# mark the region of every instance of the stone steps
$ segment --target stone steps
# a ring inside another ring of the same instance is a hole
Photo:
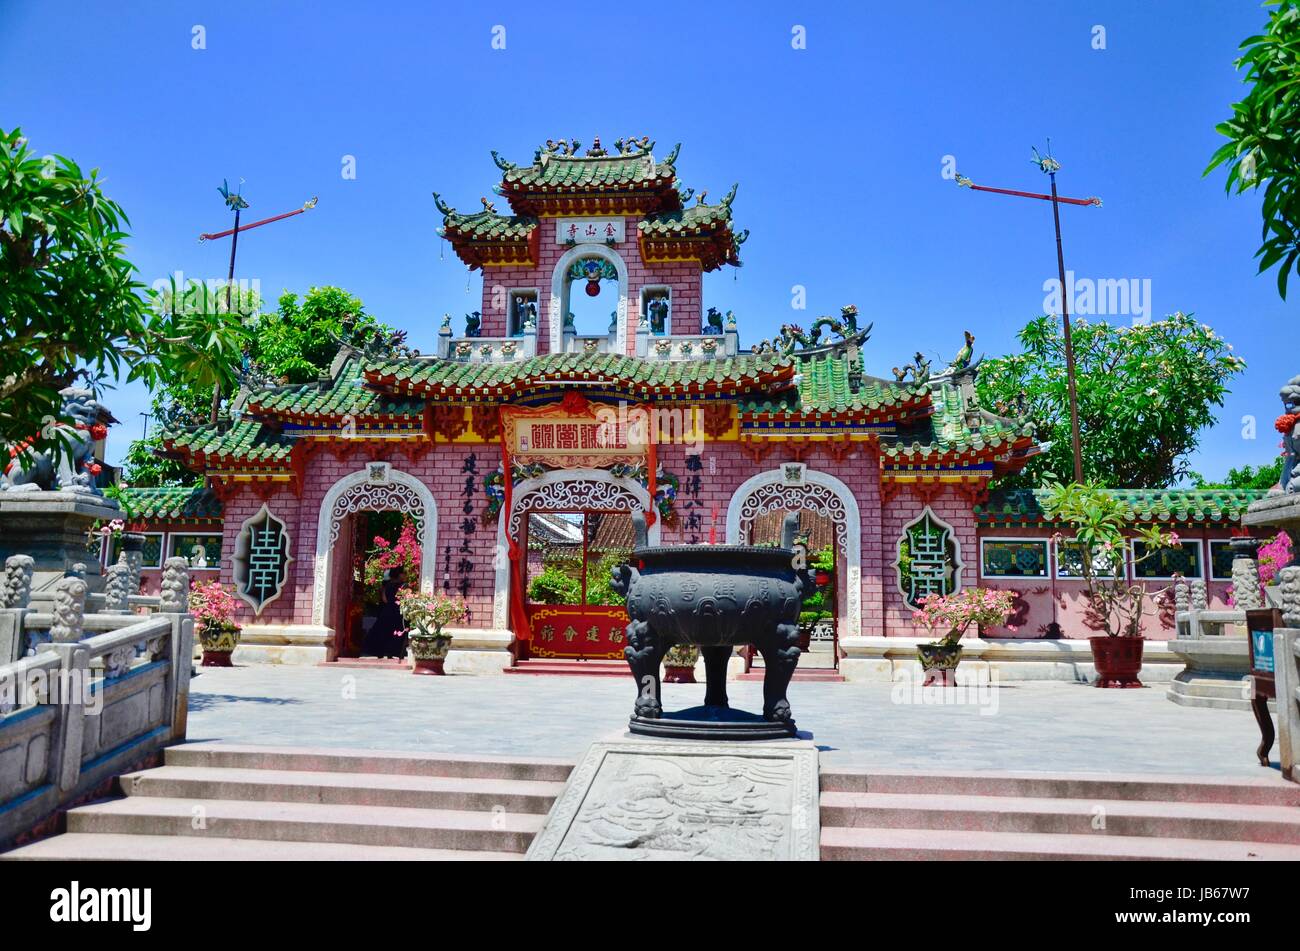
[[[521,858],[562,788],[572,765],[562,760],[491,757],[433,757],[418,753],[351,751],[317,748],[271,748],[219,743],[197,743],[168,748],[163,766],[120,777],[123,798],[85,805],[67,813],[67,833],[20,848],[1,857],[6,860],[139,858],[144,859],[472,859]]]
[[[280,841],[269,843],[262,840],[183,835],[99,833],[69,833],[43,840],[2,856],[0,860],[27,861],[426,861],[470,860],[495,861],[522,861],[523,854],[515,852],[467,851],[310,842]]]
[[[939,830],[823,828],[821,838],[821,860],[920,860],[988,861],[993,860],[1232,861],[1257,860],[1294,861],[1300,858],[1300,847],[1242,842],[1107,835],[1053,835]]]
[[[1246,781],[1199,777],[964,772],[932,773],[862,769],[822,769],[820,805],[823,859],[1058,859],[1185,860],[1300,859],[1300,787],[1271,776]]]
[[[520,662],[517,666],[506,668],[504,673],[514,675],[559,675],[613,677],[631,679],[627,662],[619,660],[594,660],[588,661],[566,660],[528,660]]]
[[[841,683],[846,679],[833,668],[797,668],[792,677],[792,682],[820,682]],[[755,665],[750,672],[738,675],[736,679],[740,681],[757,682],[763,681],[765,677],[764,667]]]

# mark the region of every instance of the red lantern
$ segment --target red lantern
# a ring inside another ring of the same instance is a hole
[[[104,423],[97,423],[92,425],[90,431],[93,439],[98,440],[106,439],[108,428]]]
[[[600,284],[598,280],[589,280],[585,287],[585,293],[591,297],[597,297],[600,293]]]

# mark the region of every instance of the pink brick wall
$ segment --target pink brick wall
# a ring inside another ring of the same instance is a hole
[[[481,479],[496,468],[499,457],[496,446],[441,444],[412,463],[395,451],[386,457],[396,470],[412,474],[432,490],[438,510],[437,589],[458,592],[463,577],[468,581],[469,626],[491,627],[496,525],[480,521],[486,502]],[[905,525],[921,514],[926,504],[913,487],[902,487],[887,504],[880,501],[878,456],[870,449],[858,449],[837,462],[826,448],[813,445],[801,460],[813,471],[821,471],[840,479],[851,490],[859,508],[861,540],[861,634],[926,636],[928,632],[914,624],[899,587],[895,564],[897,542]],[[1050,623],[1060,623],[1066,637],[1090,636],[1079,580],[982,578],[979,538],[1049,537],[1049,529],[978,529],[969,501],[954,488],[944,488],[930,500],[932,511],[954,529],[961,550],[963,584],[1018,590],[1023,597],[1016,632],[998,628],[991,636],[1044,637]],[[286,487],[269,496],[266,504],[289,528],[293,560],[285,593],[256,619],[241,601],[241,622],[311,624],[316,530],[324,496],[338,480],[362,469],[367,462],[386,458],[372,447],[360,447],[341,458],[319,451],[308,459],[306,484],[300,497]],[[726,540],[727,508],[741,484],[757,473],[770,471],[791,458],[777,447],[756,465],[737,443],[706,442],[696,471],[690,468],[684,445],[659,445],[659,464],[680,479],[676,524],[661,531],[664,544],[708,542],[711,525],[719,542]],[[245,485],[225,502],[224,547],[220,578],[232,582],[231,559],[240,525],[260,508],[264,500]],[[1226,539],[1227,529],[1180,529],[1184,540],[1201,539],[1205,575],[1209,573],[1208,541]],[[1173,632],[1152,601],[1143,628],[1146,637],[1167,638]],[[1223,607],[1228,581],[1208,581],[1212,607]],[[144,571],[144,591],[157,592],[158,571]],[[1154,594],[1171,583],[1152,580],[1147,586]],[[161,524],[149,530],[180,530],[184,527]],[[466,472],[472,454],[477,472]],[[467,477],[473,492],[464,496]]]
[[[1084,582],[1077,580],[1055,578],[1055,564],[1050,577],[1039,579],[1020,579],[1002,578],[973,581],[987,587],[1017,590],[1025,603],[1020,608],[1019,629],[1012,637],[1042,637],[1046,635],[1048,625],[1054,622],[1060,625],[1066,638],[1081,638],[1100,633],[1088,625]],[[1225,541],[1229,536],[1229,530],[1179,527],[1178,532],[1183,541],[1201,542],[1202,574],[1206,581],[1211,609],[1226,609],[1226,594],[1231,582],[1210,580],[1208,540]],[[1144,581],[1149,595],[1144,599],[1143,635],[1151,639],[1167,639],[1175,636],[1171,615],[1154,600],[1172,581],[1152,579]],[[979,530],[981,538],[1050,538],[1055,529],[1023,528],[990,528]],[[972,563],[976,571],[980,571],[981,563],[978,559]]]
[[[912,621],[912,609],[901,592],[896,564],[898,543],[905,527],[924,512],[926,503],[912,486],[903,486],[883,508],[879,544],[883,569],[881,578],[884,606],[884,633],[889,635],[912,636],[926,636],[929,632]],[[976,554],[977,550],[975,520],[970,503],[955,487],[942,487],[928,504],[937,518],[950,526],[960,547],[960,557],[964,568],[961,577],[963,587],[978,584]]]
[[[671,288],[671,309],[674,331],[678,333],[698,333],[701,325],[702,272],[698,262],[643,263],[637,239],[637,217],[624,217],[626,240],[612,247],[626,263],[628,274],[628,353],[634,352],[635,332],[639,320],[641,290],[648,286],[667,286]],[[550,338],[549,309],[553,273],[558,260],[571,249],[555,241],[555,218],[542,218],[539,260],[537,267],[488,267],[483,269],[482,303],[479,309],[483,315],[482,335],[488,337],[505,336],[507,325],[508,291],[533,288],[539,292],[538,311],[538,343],[540,352],[548,351]],[[454,319],[453,330],[459,334],[464,326]]]
[[[486,504],[481,478],[496,467],[499,456],[494,447],[468,447],[440,445],[413,463],[400,453],[380,454],[364,446],[338,459],[326,452],[318,452],[308,460],[305,486],[300,498],[287,489],[274,494],[265,502],[272,513],[288,525],[293,560],[285,592],[255,619],[248,605],[241,607],[241,623],[312,623],[313,582],[317,528],[325,495],[337,481],[362,469],[367,462],[388,460],[394,469],[413,475],[431,489],[438,511],[436,587],[442,591],[445,584],[458,595],[462,576],[470,582],[466,600],[471,612],[470,626],[490,627],[494,577],[495,525],[484,526],[480,519]],[[222,572],[222,581],[233,582],[230,559],[241,522],[259,510],[264,501],[245,486],[225,502],[225,549],[227,556]],[[464,472],[469,455],[475,455],[477,474]],[[474,493],[467,498],[462,494],[469,477]],[[460,562],[463,557],[473,566],[462,573]],[[467,535],[462,529],[467,519],[474,530]],[[467,500],[472,508],[467,515],[463,509]]]

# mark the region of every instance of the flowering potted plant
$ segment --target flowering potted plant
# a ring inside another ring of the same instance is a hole
[[[929,596],[920,600],[921,608],[913,614],[913,619],[933,632],[946,628],[947,632],[939,640],[918,645],[918,660],[924,672],[923,686],[954,686],[962,649],[960,639],[972,624],[981,627],[1003,624],[1012,612],[1017,591],[967,587],[949,596]],[[1011,631],[1017,630],[1013,625],[1006,625]]]
[[[373,538],[372,547],[366,552],[362,568],[362,580],[366,602],[373,605],[381,603],[384,581],[396,570],[400,570],[407,579],[419,578],[423,554],[414,520],[408,518],[403,519],[401,528],[395,543],[377,533]]]
[[[399,596],[399,605],[403,621],[409,625],[409,644],[413,660],[413,673],[419,675],[444,675],[444,662],[452,641],[451,635],[444,632],[446,625],[463,619],[467,613],[467,607],[461,599],[440,593],[427,594],[405,589]]]
[[[694,668],[700,656],[700,649],[694,644],[679,644],[672,647],[666,652],[663,659],[664,671],[663,682],[672,683],[695,683]]]
[[[1142,664],[1143,640],[1141,625],[1147,591],[1145,584],[1127,579],[1124,530],[1133,523],[1134,515],[1129,505],[1095,483],[1077,484],[1048,483],[1043,507],[1048,516],[1073,528],[1086,597],[1096,628],[1105,632],[1089,638],[1097,673],[1096,687],[1141,688],[1138,676]],[[1152,526],[1133,533],[1136,540],[1144,546],[1144,555],[1133,557],[1135,566],[1179,544],[1179,535]]]
[[[237,607],[237,600],[218,580],[194,582],[191,588],[189,605],[191,614],[195,620],[196,632],[202,646],[202,666],[232,667],[231,656],[239,641],[240,635],[240,625],[234,620]]]

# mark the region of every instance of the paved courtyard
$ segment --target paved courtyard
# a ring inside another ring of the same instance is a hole
[[[920,703],[912,688],[902,686],[796,682],[789,691],[798,724],[825,751],[824,763],[919,769],[1095,771],[1259,776],[1266,773],[1253,758],[1259,735],[1251,713],[1181,707],[1165,699],[1164,684],[1140,690],[1100,690],[1084,685],[1057,683],[1012,683],[968,696],[966,705]],[[402,671],[261,666],[204,669],[192,685],[188,736],[195,740],[218,739],[241,743],[426,751],[437,753],[579,757],[593,740],[622,732],[635,693],[630,679],[564,676],[416,677]],[[665,707],[678,710],[702,703],[703,685],[664,685]],[[733,707],[761,710],[761,684],[728,684]]]

